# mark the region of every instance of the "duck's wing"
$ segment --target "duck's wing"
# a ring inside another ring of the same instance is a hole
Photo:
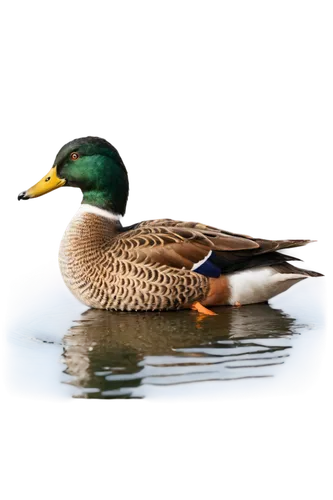
[[[290,260],[300,260],[293,257],[275,252],[281,249],[305,245],[311,240],[266,240],[229,232],[199,223],[178,221],[167,219],[154,220],[141,222],[128,227],[124,227],[113,241],[114,251],[118,252],[123,251],[129,252],[134,258],[134,253],[137,259],[181,269],[192,270],[211,277],[216,277],[223,273],[228,273],[257,266],[278,264]]]

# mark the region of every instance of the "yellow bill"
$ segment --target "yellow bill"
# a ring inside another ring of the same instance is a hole
[[[24,191],[18,195],[18,200],[24,200],[41,196],[62,186],[66,183],[66,180],[58,177],[57,172],[57,167],[55,164],[48,173],[36,184],[26,191]]]

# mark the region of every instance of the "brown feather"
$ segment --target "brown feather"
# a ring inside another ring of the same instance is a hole
[[[248,262],[255,266],[255,259],[264,262],[260,254],[267,253],[267,258],[273,265],[279,265],[280,258],[271,257],[275,250],[306,244],[305,240],[269,241],[223,231],[199,223],[174,221],[166,219],[143,222],[124,229],[118,223],[95,214],[82,212],[76,216],[68,227],[62,241],[59,257],[60,266],[65,282],[76,297],[90,307],[130,311],[137,310],[163,310],[184,308],[197,301],[208,304],[225,303],[228,299],[229,290],[227,284],[227,278],[222,276],[215,280],[191,271],[193,265],[204,259],[211,250],[229,267],[240,262],[245,270]]]
[[[133,247],[138,248],[140,255],[144,255],[150,262],[156,262],[178,268],[192,269],[193,265],[206,257],[210,249],[222,256],[226,264],[226,273],[228,268],[233,269],[236,263],[242,262],[241,266],[237,263],[237,267],[246,268],[246,261],[252,262],[250,268],[255,264],[256,256],[267,253],[271,254],[281,249],[304,245],[311,240],[269,240],[252,238],[248,236],[233,233],[195,222],[184,222],[167,219],[156,219],[158,220],[145,221],[133,226],[127,232],[125,227],[118,237],[133,241]]]

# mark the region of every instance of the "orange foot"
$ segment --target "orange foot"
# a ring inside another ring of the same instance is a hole
[[[241,303],[237,301],[237,302],[234,303],[234,306],[239,307],[241,306]]]
[[[196,310],[198,313],[206,315],[217,315],[216,313],[210,310],[205,307],[199,302],[195,302],[191,305],[191,309],[194,310]]]

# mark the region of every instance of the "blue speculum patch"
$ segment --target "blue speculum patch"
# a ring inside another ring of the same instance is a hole
[[[193,271],[208,277],[212,278],[216,278],[221,275],[221,271],[219,267],[214,264],[210,259],[211,257],[210,258],[206,260],[203,264]]]

